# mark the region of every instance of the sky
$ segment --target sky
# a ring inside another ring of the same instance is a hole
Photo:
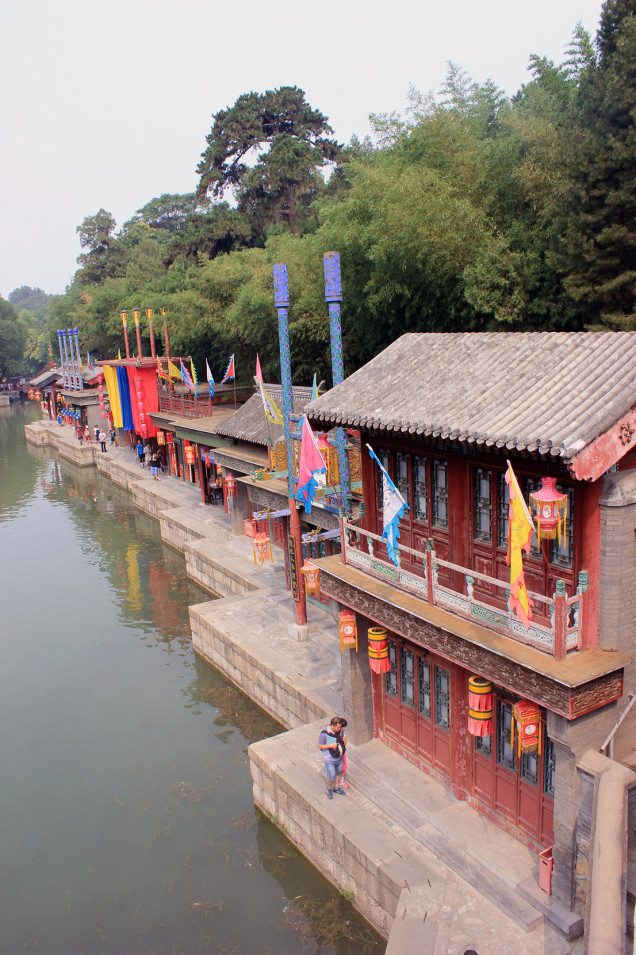
[[[243,0],[236,4],[203,0],[0,0],[0,90],[0,296],[7,298],[11,290],[26,284],[58,295],[71,283],[81,251],[76,227],[102,207],[113,215],[119,227],[154,196],[195,191],[198,181],[196,170],[215,111],[231,106],[242,93],[295,85],[304,89],[308,102],[327,116],[340,143],[370,133],[369,114],[406,110],[410,85],[422,92],[440,89],[450,61],[460,65],[478,83],[490,79],[509,96],[530,79],[527,68],[531,52],[561,62],[578,20],[594,38],[603,0],[420,0],[342,0],[326,5],[297,0]]]

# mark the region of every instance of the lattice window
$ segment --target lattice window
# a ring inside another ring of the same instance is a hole
[[[476,540],[487,542],[492,541],[492,474],[490,470],[475,467],[474,473],[473,492],[474,516],[474,536]]]
[[[415,656],[413,652],[403,647],[400,654],[401,658],[401,702],[410,707],[414,707],[415,689]]]
[[[418,657],[418,704],[419,714],[429,721],[431,718],[431,665],[421,657]]]
[[[572,566],[573,550],[572,542],[573,538],[573,514],[574,492],[573,488],[557,484],[556,487],[559,492],[567,495],[567,511],[565,525],[565,534],[559,545],[558,537],[551,542],[551,553],[550,558],[551,562],[560,566],[568,568]]]
[[[416,520],[423,523],[427,523],[428,519],[428,491],[427,468],[427,459],[416,455],[413,459],[413,473],[414,487],[413,510],[414,516]]]
[[[556,761],[556,752],[554,744],[545,731],[544,740],[544,769],[543,790],[545,794],[554,799],[555,789]]]
[[[505,474],[500,472],[497,477],[498,489],[497,509],[498,519],[498,529],[497,540],[498,546],[507,548],[508,544],[509,522],[509,504],[510,500],[509,493],[509,488],[505,478]]]
[[[537,750],[533,752],[524,752],[521,754],[520,767],[520,775],[523,780],[535,787],[538,785],[539,765],[539,755]]]
[[[377,474],[377,499],[379,511],[382,511],[383,507],[383,474],[380,468],[375,465],[375,467]],[[390,452],[384,449],[379,449],[376,453],[379,460],[388,473],[390,474]]]
[[[390,666],[390,670],[385,673],[385,693],[390,696],[397,699],[398,693],[397,655],[397,646],[394,641],[388,640],[388,658]]]
[[[450,725],[450,674],[446,671],[439,667],[435,667],[435,722],[438,727],[448,730]]]
[[[433,509],[432,520],[433,525],[439,528],[448,528],[448,499],[447,476],[447,466],[446,462],[438,460],[433,460],[432,465],[432,507]]]
[[[488,735],[487,736],[475,737],[475,750],[484,757],[490,759],[492,756],[492,736]]]
[[[497,763],[513,771],[515,770],[515,757],[514,746],[511,740],[512,712],[512,705],[498,699],[497,704]]]
[[[395,485],[410,508],[411,503],[410,494],[409,465],[409,455],[404,453],[396,452],[395,457]]]

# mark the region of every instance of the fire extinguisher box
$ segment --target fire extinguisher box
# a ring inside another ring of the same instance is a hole
[[[553,847],[549,847],[539,853],[540,861],[540,889],[551,895],[551,883],[553,863],[552,851]]]

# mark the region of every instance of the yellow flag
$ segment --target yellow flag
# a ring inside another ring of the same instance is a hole
[[[510,501],[509,511],[508,546],[507,563],[511,570],[510,597],[511,607],[525,626],[529,628],[529,622],[532,618],[532,610],[533,602],[529,596],[526,588],[523,569],[522,550],[529,554],[534,525],[510,463],[508,461],[508,469],[505,475],[505,480],[508,485]]]
[[[181,373],[179,369],[175,366],[171,359],[168,363],[168,372],[170,377],[174,378],[181,379]]]

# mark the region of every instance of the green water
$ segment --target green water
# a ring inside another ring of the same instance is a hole
[[[0,800],[1,848],[0,947],[8,955],[29,950],[54,955],[93,953],[214,953],[232,955],[329,952],[380,955],[385,944],[352,908],[253,806],[247,744],[280,731],[281,727],[192,651],[186,606],[210,597],[185,578],[183,557],[161,543],[158,524],[132,507],[128,495],[91,469],[78,469],[45,450],[26,447],[23,430],[32,408],[0,412]]]

